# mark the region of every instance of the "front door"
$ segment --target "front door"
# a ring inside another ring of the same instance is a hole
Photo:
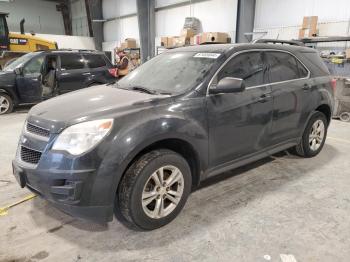
[[[310,111],[309,107],[312,107],[310,96],[311,96],[312,80],[309,79],[309,72],[301,63],[298,59],[289,53],[278,51],[268,51],[265,56],[269,71],[269,82],[271,83],[273,102],[273,120],[271,130],[271,139],[273,144],[275,145],[284,143],[291,139],[298,138],[301,129],[302,129]]]
[[[44,55],[39,55],[34,57],[28,62],[23,66],[21,75],[17,75],[16,82],[17,87],[20,98],[23,103],[36,103],[42,101],[42,87],[41,83],[42,77],[42,72],[44,59]]]
[[[267,69],[263,63],[262,58],[262,52],[250,51],[234,56],[220,71],[214,78],[213,85],[225,77],[229,77],[240,78],[244,80],[246,86],[246,90],[240,93],[208,95],[207,100],[209,131],[209,159],[211,168],[226,164],[233,160],[259,152],[271,144],[269,138],[272,116],[272,100],[270,96],[271,90],[270,86],[266,85],[267,81],[266,73]]]
[[[58,90],[60,94],[65,93],[80,89],[85,87],[86,78],[89,74],[89,70],[86,66],[86,64],[82,56],[83,55],[71,53],[65,54],[60,54],[60,67],[57,74]]]

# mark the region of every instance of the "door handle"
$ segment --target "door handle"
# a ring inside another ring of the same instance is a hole
[[[263,103],[267,102],[271,97],[271,94],[268,93],[266,94],[261,95],[258,99],[258,102]]]
[[[312,90],[311,89],[312,87],[308,84],[304,84],[302,89],[306,91]]]

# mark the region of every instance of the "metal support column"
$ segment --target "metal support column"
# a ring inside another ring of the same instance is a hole
[[[143,63],[154,56],[155,48],[155,0],[137,0],[137,11],[139,30],[140,43],[141,53],[141,59]]]
[[[238,0],[237,16],[236,31],[236,43],[243,43],[251,41],[253,39],[247,39],[244,34],[253,32],[254,28],[256,0]]]
[[[87,12],[89,12],[87,15],[88,19],[90,19],[92,32],[94,39],[95,45],[97,50],[102,50],[102,44],[104,40],[103,29],[103,21],[102,4],[102,0],[87,0],[85,4],[89,4],[86,7]]]

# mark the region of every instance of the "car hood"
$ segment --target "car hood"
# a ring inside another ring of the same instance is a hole
[[[142,110],[146,107],[152,106],[169,97],[166,95],[154,95],[133,91],[120,89],[112,86],[101,85],[59,96],[41,103],[33,107],[29,112],[28,121],[41,127],[48,129],[53,133],[58,133],[64,128],[73,124],[96,119],[107,118],[114,118],[119,115],[125,114],[132,111],[138,110]]]

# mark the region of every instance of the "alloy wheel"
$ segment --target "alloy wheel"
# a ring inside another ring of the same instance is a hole
[[[323,142],[325,133],[325,126],[323,121],[321,120],[316,120],[312,126],[309,137],[309,144],[310,148],[312,151],[316,151],[319,149]]]
[[[9,110],[10,106],[10,101],[7,101],[9,100],[5,97],[0,95],[0,114],[4,114],[5,113]]]
[[[144,211],[149,218],[157,219],[165,217],[174,211],[180,201],[183,194],[184,188],[184,178],[182,172],[178,168],[174,166],[168,165],[169,166],[164,166],[156,170],[150,177],[146,183],[143,190],[142,197],[142,206]]]

